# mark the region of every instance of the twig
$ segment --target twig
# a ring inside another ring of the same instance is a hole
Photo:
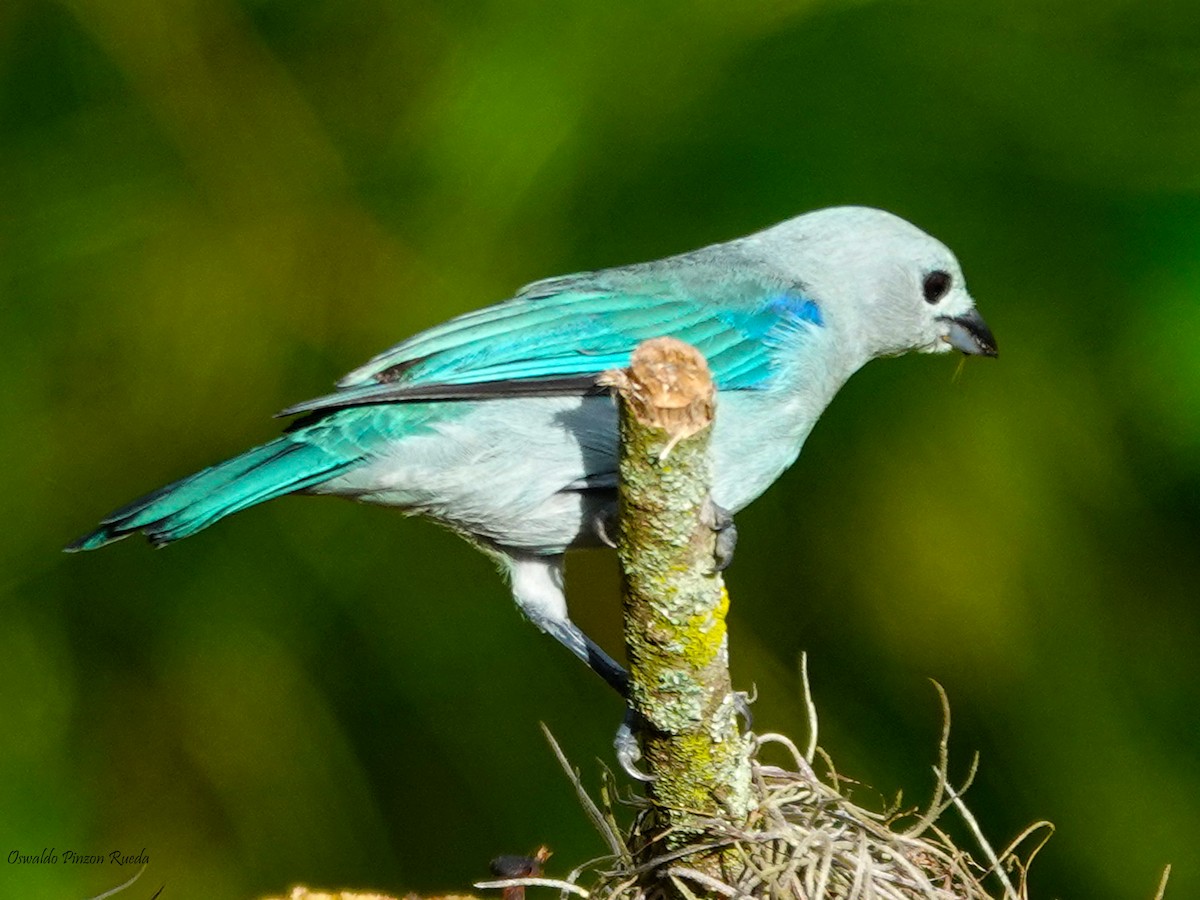
[[[1163,899],[1171,871],[1171,864],[1165,865],[1154,900],[1163,900]]]
[[[527,877],[523,878],[501,879],[476,882],[472,886],[478,889],[496,889],[512,887],[518,887],[535,886],[557,888],[564,892],[568,892],[586,898],[590,897],[590,892],[578,885],[564,880],[538,877]]]
[[[544,735],[556,757],[571,783],[581,804],[590,819],[603,836],[615,855],[626,856],[629,852],[618,833],[610,824],[601,811],[592,800],[583,786],[579,773],[569,762],[556,740],[545,723],[540,723]]]
[[[952,797],[953,804],[968,826],[980,847],[990,863],[990,871],[994,871],[1003,885],[1005,892],[1005,897],[1009,900],[1020,900],[1020,896],[1016,892],[995,853],[987,840],[974,816],[962,801],[959,795],[951,785],[947,783],[945,787],[946,792]]]
[[[809,738],[804,757],[809,766],[810,770],[816,754],[818,737],[818,718],[815,704],[813,700],[807,667],[807,652],[802,650],[800,658],[800,671]]]

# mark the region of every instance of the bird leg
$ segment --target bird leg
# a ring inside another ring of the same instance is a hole
[[[732,563],[738,535],[732,512],[710,500],[701,511],[703,523],[716,533],[716,543],[714,551],[714,573],[723,571]],[[593,533],[600,543],[613,549],[617,548],[617,511],[615,507],[599,511],[593,519]]]
[[[551,636],[589,666],[598,675],[624,697],[628,695],[629,677],[627,671],[572,622],[568,615],[564,590],[562,555],[509,557],[508,562],[514,599],[521,610],[538,629]]]
[[[530,616],[535,625],[558,641],[583,661],[600,677],[623,697],[627,697],[629,690],[629,676],[626,670],[568,619],[557,620],[553,619],[540,621]]]
[[[701,512],[703,523],[714,531],[716,535],[714,554],[714,572],[722,572],[732,563],[737,542],[737,529],[731,512],[710,499]]]
[[[626,700],[626,711],[614,739],[614,747],[619,764],[630,777],[640,781],[650,781],[653,777],[639,770],[636,764],[642,757],[637,735],[644,725],[642,718],[629,704],[630,674],[569,619],[565,599],[562,555],[508,557],[514,597],[519,607],[535,626],[555,639],[583,661]],[[730,554],[736,537],[731,515],[713,504],[715,528],[718,532],[717,568],[723,568],[719,551],[723,534],[728,536]],[[735,692],[734,699],[736,710],[749,727],[751,720],[749,706],[751,699],[743,692]]]
[[[635,766],[642,756],[636,734],[641,723],[640,716],[628,705],[629,687],[629,673],[573,623],[567,614],[563,577],[563,556],[509,556],[508,563],[514,597],[519,607],[536,627],[554,638],[584,662],[627,701],[626,711],[613,743],[621,768],[634,779],[645,781],[651,778]]]

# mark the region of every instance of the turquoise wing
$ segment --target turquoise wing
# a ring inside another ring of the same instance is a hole
[[[720,390],[753,390],[767,387],[776,369],[780,349],[802,343],[803,335],[823,325],[819,306],[801,292],[755,286],[732,289],[726,286],[719,296],[698,296],[672,289],[616,290],[574,287],[547,294],[535,292],[454,319],[400,343],[340,381],[337,393],[293,406],[280,415],[375,403],[513,396],[576,395],[599,392],[595,379],[604,370],[626,366],[633,349],[643,340],[668,335],[690,343],[705,355]]]

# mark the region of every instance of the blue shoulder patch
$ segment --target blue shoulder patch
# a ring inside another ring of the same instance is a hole
[[[816,303],[803,295],[789,292],[769,296],[751,311],[733,310],[720,314],[721,318],[747,338],[757,341],[781,336],[807,324],[819,327],[824,326],[820,309]]]
[[[790,293],[784,293],[770,298],[767,303],[767,307],[780,315],[789,314],[795,318],[817,326],[824,326],[823,317],[819,306],[812,300],[800,294]]]

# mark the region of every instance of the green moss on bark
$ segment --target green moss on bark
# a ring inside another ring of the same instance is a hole
[[[659,825],[670,826],[677,845],[695,837],[712,817],[744,823],[750,808],[750,774],[747,743],[739,731],[729,672],[725,617],[730,602],[720,574],[714,568],[715,534],[710,525],[712,383],[702,356],[682,343],[657,341],[641,345],[629,369],[613,378],[621,397],[620,526],[618,549],[623,574],[626,647],[630,665],[632,704],[647,722],[642,737],[646,763],[655,780],[649,786]]]

